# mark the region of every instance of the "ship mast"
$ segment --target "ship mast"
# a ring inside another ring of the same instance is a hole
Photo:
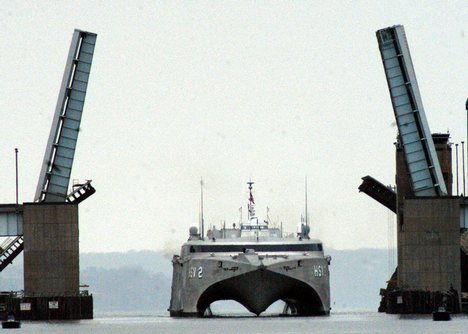
[[[204,216],[203,197],[203,180],[201,177],[200,184],[201,197],[200,206],[200,234],[202,241],[204,238]]]
[[[308,225],[308,217],[309,219],[308,212],[308,207],[307,190],[307,175],[305,178],[305,223],[307,227]]]
[[[252,193],[252,185],[255,183],[251,181],[247,182],[247,183],[249,186],[249,190],[250,194],[249,194],[248,213],[248,219],[250,220],[254,218],[255,218],[255,204],[254,199]]]

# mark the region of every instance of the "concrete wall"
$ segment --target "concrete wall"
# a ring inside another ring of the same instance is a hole
[[[449,134],[432,134],[433,139],[437,155],[446,186],[448,195],[457,195],[452,192],[453,177],[452,170],[452,149],[449,143]]]
[[[404,202],[404,198],[408,196],[413,196],[412,185],[410,175],[407,167],[405,154],[402,146],[397,143],[396,146],[396,172],[395,179],[397,194],[397,211],[402,211],[402,207]]]
[[[34,203],[25,203],[23,207],[24,231],[24,281],[25,295],[30,297],[53,296],[79,296],[79,244],[78,221],[78,205],[59,203],[50,204]]]
[[[460,236],[459,221],[460,199],[455,197],[446,197],[442,198],[422,198],[404,199],[404,221],[398,232],[398,287],[403,289],[414,290],[445,291],[452,287],[461,292],[460,249]]]

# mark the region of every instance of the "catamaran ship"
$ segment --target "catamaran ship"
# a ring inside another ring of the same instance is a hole
[[[220,300],[234,300],[241,304],[249,311],[258,316],[276,301],[284,300],[283,314],[302,316],[329,315],[330,309],[330,296],[329,267],[331,258],[324,255],[322,241],[308,237],[310,230],[307,219],[301,219],[297,233],[283,236],[282,228],[271,227],[268,220],[260,221],[255,213],[255,203],[252,192],[253,182],[248,182],[249,188],[248,217],[246,222],[240,222],[240,227],[233,224],[232,228],[209,229],[206,238],[195,225],[190,228],[188,241],[182,245],[180,254],[173,257],[173,274],[170,306],[168,310],[173,317],[181,317],[185,316],[200,317],[211,315],[210,304]]]

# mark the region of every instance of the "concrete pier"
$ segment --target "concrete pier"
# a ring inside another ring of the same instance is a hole
[[[16,294],[4,293],[0,293],[0,320],[6,320],[8,312],[13,312],[18,320],[68,320],[93,319],[93,296],[89,295],[58,297],[26,297]]]
[[[463,296],[466,292],[466,286],[462,286],[462,280],[467,280],[466,269],[462,271],[462,266],[466,266],[460,246],[461,238],[460,220],[464,198],[456,196],[428,197],[415,197],[411,188],[411,184],[403,150],[401,145],[397,142],[396,149],[397,218],[397,231],[398,265],[394,280],[390,280],[387,289],[381,289],[382,301],[379,311],[390,313],[430,313],[439,306],[444,305],[453,313],[457,313],[463,310]],[[448,134],[433,134],[432,136],[448,192],[452,193],[452,169],[451,150]]]
[[[25,203],[23,207],[24,231],[24,288],[26,297],[61,296],[79,296],[79,246],[78,223],[78,205],[59,203]]]
[[[398,287],[407,290],[446,291],[453,289],[461,292],[460,249],[460,197],[441,197],[439,198],[405,198],[404,222],[398,231]]]
[[[79,240],[78,217],[78,204],[60,203],[23,203],[24,252],[24,295],[3,296],[3,305],[8,305],[20,319],[41,320],[55,319],[59,320],[76,319],[93,319],[93,295],[81,295],[79,288]]]

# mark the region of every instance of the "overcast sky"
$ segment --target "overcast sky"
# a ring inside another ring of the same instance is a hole
[[[370,174],[385,184],[394,184],[394,143],[397,131],[375,34],[378,29],[397,24],[405,27],[423,101],[432,132],[450,132],[454,143],[466,139],[466,119],[465,102],[468,95],[468,3],[464,1],[357,1],[353,2],[285,1],[160,1],[10,1],[2,4],[0,15],[0,203],[14,203],[14,147],[20,150],[20,201],[29,202],[33,199],[73,30],[77,28],[95,32],[98,36],[72,175],[73,179],[91,179],[98,192],[80,205],[80,247],[83,252],[152,249],[174,252],[187,239],[189,225],[198,224],[200,176],[205,180],[205,223],[219,226],[224,219],[228,225],[239,220],[239,207],[246,207],[248,196],[246,181],[253,179],[258,216],[264,217],[268,205],[273,222],[283,221],[285,230],[293,231],[304,210],[304,176],[309,179],[309,210],[313,236],[321,238],[326,246],[336,248],[387,247],[388,210],[357,190],[363,176]]]

